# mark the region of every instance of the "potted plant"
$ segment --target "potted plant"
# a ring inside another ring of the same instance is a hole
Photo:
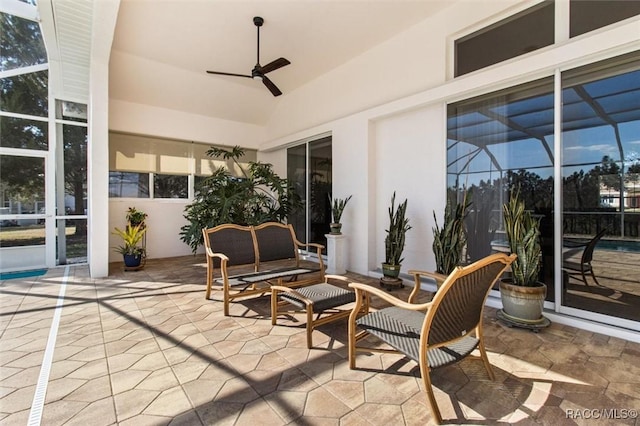
[[[114,233],[122,238],[123,244],[117,247],[116,250],[123,255],[125,266],[132,268],[139,267],[146,254],[146,250],[141,244],[146,231],[147,230],[143,223],[141,223],[134,226],[128,225],[122,230],[116,227]]]
[[[342,225],[340,221],[345,208],[348,203],[352,197],[352,195],[344,199],[336,198],[338,199],[332,199],[329,193],[329,198],[331,205],[331,213],[332,221],[330,224],[330,234],[335,235],[340,235]]]
[[[388,210],[389,216],[389,227],[386,231],[385,244],[385,262],[381,264],[384,277],[396,279],[399,275],[402,261],[402,254],[404,249],[406,233],[410,229],[409,220],[406,216],[407,202],[407,198],[395,208],[395,201],[396,193],[394,192],[392,198],[391,205]]]
[[[147,214],[139,210],[134,207],[129,207],[127,211],[126,218],[129,226],[134,226],[142,224],[144,229],[146,227],[145,222],[146,217],[147,219]]]
[[[453,270],[457,266],[461,263],[462,253],[466,240],[464,225],[464,220],[467,215],[469,206],[465,193],[463,200],[454,207],[451,202],[447,202],[444,213],[443,223],[441,228],[439,227],[435,212],[433,212],[435,227],[432,228],[433,232],[434,240],[432,245],[436,263],[436,272],[445,275],[449,275]]]
[[[546,285],[539,281],[539,276],[541,264],[541,256],[539,220],[532,216],[531,212],[526,210],[524,201],[520,198],[518,189],[510,198],[508,202],[503,205],[505,231],[511,253],[516,253],[517,258],[511,265],[511,278],[500,280],[500,290],[503,307],[502,313],[508,322],[515,324],[534,325],[549,322],[541,315],[546,292]]]

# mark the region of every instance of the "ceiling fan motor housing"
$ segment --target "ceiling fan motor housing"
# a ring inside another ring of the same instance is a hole
[[[259,69],[257,65],[252,69],[251,75],[254,80],[263,80],[263,75],[261,71]]]

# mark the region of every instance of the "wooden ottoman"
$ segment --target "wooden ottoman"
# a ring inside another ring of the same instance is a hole
[[[272,325],[276,325],[278,315],[302,311],[306,312],[307,318],[306,330],[307,334],[307,347],[312,349],[312,332],[317,327],[349,316],[352,308],[344,309],[337,309],[341,306],[355,302],[355,291],[333,285],[326,282],[293,289],[281,286],[271,286],[271,305]],[[293,305],[297,310],[279,310],[279,308],[286,305]],[[325,278],[339,279],[348,284],[347,278],[336,276],[328,276]],[[362,311],[364,313],[368,312],[368,304],[366,298]],[[313,315],[317,315],[315,321]]]

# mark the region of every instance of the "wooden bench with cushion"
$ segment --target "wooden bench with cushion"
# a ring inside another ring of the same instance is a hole
[[[229,303],[236,298],[263,294],[270,291],[270,285],[284,286],[293,288],[324,281],[324,266],[322,256],[323,245],[312,243],[302,243],[297,240],[293,226],[272,221],[256,226],[244,226],[232,224],[225,224],[203,230],[207,261],[207,281],[206,298],[209,299],[213,288],[223,291],[224,315],[229,316]],[[308,250],[314,248],[320,264],[311,266],[301,266],[299,249],[304,247]],[[231,266],[248,266],[250,270],[234,273]],[[298,279],[302,275],[306,275],[305,279]],[[220,272],[216,278],[216,268]]]

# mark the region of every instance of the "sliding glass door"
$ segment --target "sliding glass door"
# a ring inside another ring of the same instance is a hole
[[[508,249],[502,218],[502,205],[513,195],[519,193],[527,208],[540,220],[543,263],[540,279],[548,285],[547,300],[554,301],[553,188],[554,141],[553,128],[553,78],[547,78],[448,106],[448,193],[452,202],[458,202],[465,196],[471,203],[465,222],[467,235],[466,262],[473,262],[494,252]]]
[[[288,220],[294,227],[297,237],[303,242],[310,242],[322,244],[326,247],[326,239],[325,234],[329,233],[329,225],[331,220],[330,211],[330,198],[332,182],[332,165],[331,136],[326,136],[304,142],[287,150],[287,178],[295,187],[303,202],[303,207],[289,216]]]
[[[640,59],[636,56],[618,58],[614,60],[590,65],[563,73],[562,78],[562,142],[562,166],[563,198],[562,215],[563,269],[562,302],[563,306],[633,321],[640,321],[640,190]]]
[[[470,262],[506,247],[503,226],[501,206],[515,191],[519,191],[529,210],[540,219],[542,255],[541,279],[548,287],[546,307],[560,312],[640,330],[640,232],[640,54],[636,53],[562,72],[549,77],[456,103],[448,105],[448,190],[450,201],[459,202],[465,195],[472,203],[466,221],[467,238],[466,261]],[[562,117],[560,126],[556,126],[556,117]]]

